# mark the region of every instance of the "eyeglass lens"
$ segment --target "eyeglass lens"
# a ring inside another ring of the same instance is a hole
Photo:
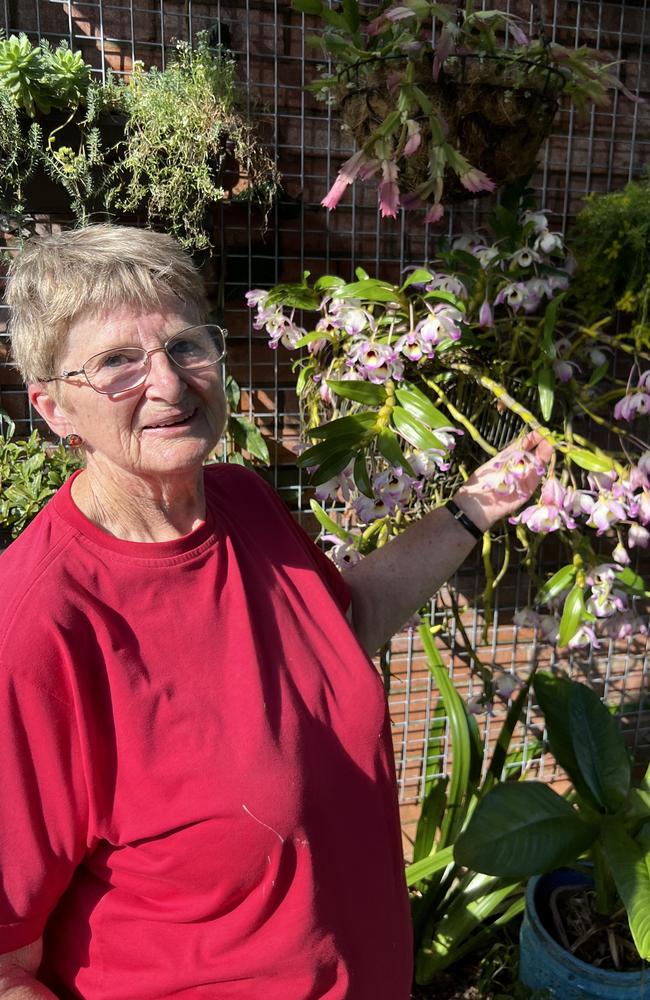
[[[116,393],[135,387],[145,379],[149,368],[149,353],[142,348],[124,347],[105,351],[89,359],[83,369],[92,387],[103,393]],[[217,365],[224,355],[225,347],[223,332],[218,326],[204,325],[183,330],[168,340],[164,348],[169,359],[181,370],[197,370]]]

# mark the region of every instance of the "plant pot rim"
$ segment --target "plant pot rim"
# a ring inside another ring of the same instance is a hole
[[[534,917],[534,933],[541,938],[545,947],[553,958],[570,968],[582,979],[588,980],[597,977],[600,983],[615,987],[616,985],[632,987],[643,976],[650,983],[650,965],[643,964],[635,971],[622,971],[597,967],[578,958],[556,941],[544,925],[539,913],[536,895],[544,889],[545,881],[554,876],[566,876],[566,885],[589,885],[594,882],[589,875],[568,867],[561,867],[550,872],[531,878],[528,883],[526,894],[526,907],[529,917]]]

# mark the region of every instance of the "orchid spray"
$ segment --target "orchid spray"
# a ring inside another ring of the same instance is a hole
[[[595,349],[592,332],[565,303],[574,267],[561,235],[551,229],[546,214],[525,202],[518,212],[502,204],[493,214],[490,232],[466,235],[441,245],[436,259],[427,266],[408,269],[399,285],[357,269],[353,282],[334,275],[247,293],[256,328],[267,332],[270,347],[293,351],[305,435],[311,442],[297,460],[309,473],[317,494],[311,505],[333,547],[330,555],[341,566],[349,565],[402,530],[411,521],[449,498],[470,470],[528,429],[537,430],[555,446],[555,457],[538,496],[512,520],[484,536],[483,557],[487,581],[483,604],[488,621],[494,590],[506,572],[514,545],[521,547],[531,580],[537,579],[537,596],[531,607],[518,609],[517,623],[535,628],[539,639],[565,647],[596,646],[604,640],[642,633],[646,627],[638,608],[646,586],[630,566],[632,549],[645,548],[650,540],[650,450],[633,425],[646,416],[650,371],[634,370],[627,385],[615,375],[611,353]],[[494,467],[492,488],[512,493],[528,472],[529,455],[513,446]],[[552,535],[567,552],[568,562],[547,581],[540,570],[543,539]],[[604,427],[618,443],[614,451],[598,447]]]

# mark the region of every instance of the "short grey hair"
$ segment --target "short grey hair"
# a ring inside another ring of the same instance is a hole
[[[155,309],[171,292],[204,322],[208,316],[208,305],[202,278],[188,255],[171,236],[145,229],[107,224],[98,224],[54,234],[31,238],[10,264],[6,300],[9,307],[9,327],[14,361],[26,383],[33,383],[56,374],[56,366],[65,349],[68,332],[73,323],[84,314],[92,316],[125,305]]]

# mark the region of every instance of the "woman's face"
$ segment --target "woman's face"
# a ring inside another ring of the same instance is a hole
[[[82,376],[57,382],[57,398],[36,391],[31,398],[53,429],[62,436],[73,431],[84,440],[89,471],[119,472],[157,479],[185,473],[195,473],[221,436],[226,421],[226,404],[218,366],[193,372],[180,370],[172,364],[163,350],[150,356],[150,369],[144,382],[136,388],[113,395],[97,393]],[[79,319],[71,327],[59,370],[78,370],[90,358],[101,351],[130,346],[152,351],[163,346],[172,335],[196,324],[200,320],[175,299],[164,301],[159,311],[143,310],[130,306],[121,307],[107,314]],[[47,399],[43,409],[43,394]]]

